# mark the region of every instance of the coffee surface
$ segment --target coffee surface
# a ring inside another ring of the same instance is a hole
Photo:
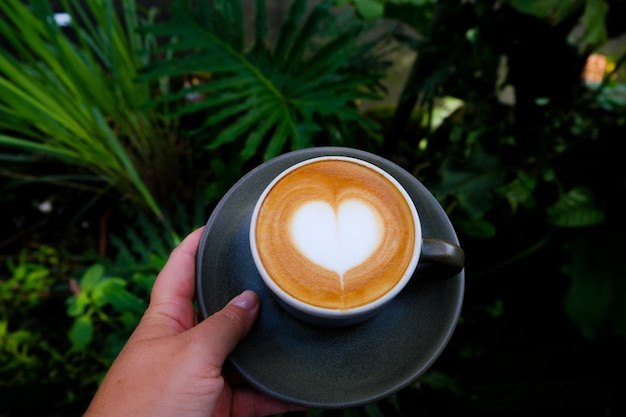
[[[324,308],[344,310],[368,304],[389,292],[402,277],[412,259],[415,246],[415,233],[413,214],[403,195],[384,175],[359,163],[345,160],[319,160],[304,165],[288,173],[273,186],[262,203],[256,222],[256,244],[261,262],[276,284],[293,297],[308,304]]]

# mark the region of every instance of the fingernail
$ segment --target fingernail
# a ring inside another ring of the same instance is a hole
[[[254,292],[250,290],[246,290],[231,301],[231,304],[235,305],[246,310],[250,310],[254,309],[257,305],[259,301],[257,296]]]

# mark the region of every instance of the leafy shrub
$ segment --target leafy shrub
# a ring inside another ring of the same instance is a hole
[[[50,267],[44,262],[40,263],[27,260],[27,250],[22,250],[17,260],[7,259],[7,279],[0,279],[0,373],[13,376],[14,383],[23,383],[31,378],[34,370],[41,366],[41,361],[36,347],[40,337],[35,330],[22,327],[22,323],[31,312],[42,303],[42,299],[48,293],[53,282],[50,271]],[[47,247],[42,247],[38,255],[49,255],[51,249]]]
[[[0,387],[9,396],[25,391],[50,389],[63,395],[51,401],[60,409],[84,408],[96,389],[98,383],[133,331],[146,308],[153,282],[177,242],[176,237],[145,216],[140,216],[136,227],[128,229],[124,235],[111,237],[117,255],[81,269],[50,246],[40,246],[33,250],[23,249],[17,258],[7,258],[6,271],[0,269]],[[189,233],[186,217],[181,215],[173,220],[183,233]],[[19,402],[12,402],[12,406],[20,408]]]

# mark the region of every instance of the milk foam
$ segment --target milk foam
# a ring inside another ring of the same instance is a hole
[[[346,311],[365,306],[382,299],[394,290],[415,258],[417,232],[414,213],[410,201],[398,185],[380,171],[359,161],[325,158],[304,163],[291,168],[272,181],[264,191],[253,213],[250,231],[250,239],[255,263],[268,286],[288,303],[302,303],[313,308]]]
[[[384,231],[384,226],[381,217],[374,208],[364,201],[356,199],[347,199],[340,202],[337,208],[333,208],[329,203],[322,201],[315,201],[307,202],[297,209],[290,226],[291,238],[297,249],[306,257],[313,262],[329,270],[336,272],[342,278],[347,271],[359,265],[372,255],[381,243]]]

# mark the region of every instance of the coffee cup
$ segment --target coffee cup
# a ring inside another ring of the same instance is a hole
[[[412,279],[438,279],[452,277],[462,270],[464,263],[464,251],[454,243],[422,236],[420,217],[411,196],[392,175],[377,165],[354,157],[327,155],[301,161],[279,173],[265,188],[256,202],[252,215],[249,232],[250,247],[255,266],[267,288],[282,307],[296,318],[313,325],[336,327],[356,324],[372,317],[388,305]]]

